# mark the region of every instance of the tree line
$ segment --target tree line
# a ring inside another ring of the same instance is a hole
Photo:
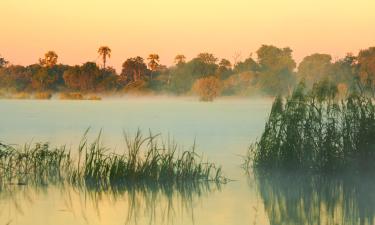
[[[174,65],[168,67],[160,63],[160,58],[158,54],[151,54],[145,59],[139,56],[128,58],[123,62],[121,73],[117,73],[115,69],[107,66],[107,62],[111,55],[111,49],[107,46],[102,46],[97,50],[102,62],[100,66],[94,62],[87,62],[81,65],[66,65],[58,63],[58,55],[53,51],[49,51],[40,59],[38,63],[26,66],[13,65],[0,55],[0,89],[9,92],[72,92],[95,93],[147,93],[184,95],[194,92],[201,96],[202,100],[209,101],[219,95],[238,95],[245,96],[259,94],[263,94],[272,96],[290,93],[297,83],[303,80],[307,86],[312,86],[316,81],[327,80],[334,83],[341,92],[346,92],[359,83],[362,88],[370,87],[373,91],[375,84],[375,46],[360,51],[358,55],[348,54],[343,58],[333,61],[331,55],[318,53],[307,56],[297,65],[292,56],[292,51],[289,47],[281,48],[271,45],[262,45],[256,52],[256,59],[251,56],[239,61],[237,56],[232,64],[227,58],[219,59],[209,53],[200,53],[194,58],[188,61],[184,55],[180,54],[175,57]]]

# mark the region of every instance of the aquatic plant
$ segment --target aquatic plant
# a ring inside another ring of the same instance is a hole
[[[114,185],[125,185],[136,182],[156,183],[161,182],[170,183],[196,181],[205,181],[226,182],[221,172],[221,168],[211,163],[203,161],[202,156],[197,154],[195,150],[195,145],[189,150],[180,152],[177,145],[173,142],[161,143],[158,140],[158,135],[150,135],[144,138],[139,130],[133,138],[125,134],[126,147],[125,151],[121,153],[112,152],[101,145],[101,133],[98,137],[92,144],[88,144],[86,136],[86,132],[78,148],[78,152],[75,154],[65,148],[65,146],[58,148],[51,148],[48,143],[38,143],[32,146],[28,145],[21,147],[0,144],[0,178],[1,184],[12,183],[20,184],[58,182],[68,182],[72,184],[91,186],[95,188],[108,188]]]
[[[359,171],[375,171],[375,116],[375,110],[374,99],[363,94],[354,92],[342,99],[337,98],[337,87],[326,81],[315,84],[311,91],[306,90],[303,83],[299,84],[292,94],[284,100],[282,97],[276,97],[272,107],[271,112],[260,140],[250,146],[245,161],[246,169],[253,167],[257,169],[278,169],[329,172],[346,170]]]

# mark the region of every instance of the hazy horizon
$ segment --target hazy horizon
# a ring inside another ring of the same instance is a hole
[[[97,48],[102,45],[108,45],[112,50],[112,56],[107,63],[120,71],[121,64],[128,58],[139,55],[146,58],[149,53],[156,53],[160,55],[161,63],[170,66],[176,54],[184,54],[189,60],[201,52],[209,52],[220,58],[226,58],[233,62],[234,52],[240,52],[243,60],[253,53],[263,44],[270,44],[280,47],[290,47],[293,51],[293,57],[299,63],[303,57],[317,52],[331,54],[333,59],[345,56],[349,52],[357,54],[359,50],[374,45],[373,38],[375,34],[372,23],[375,19],[372,10],[375,6],[375,2],[370,0],[348,1],[333,1],[327,2],[323,0],[308,2],[289,0],[281,2],[276,0],[256,1],[235,0],[231,1],[214,1],[210,0],[202,2],[197,0],[183,1],[162,0],[160,1],[144,0],[134,2],[115,0],[104,1],[94,0],[73,1],[39,0],[3,0],[2,8],[3,23],[0,46],[0,54],[13,64],[27,65],[35,63],[49,50],[54,50],[59,56],[59,63],[68,64],[81,64],[87,61],[98,61]]]

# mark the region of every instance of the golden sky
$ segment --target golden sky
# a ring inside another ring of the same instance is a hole
[[[84,62],[97,60],[97,50],[100,45],[108,45],[112,50],[112,57],[108,63],[118,69],[126,58],[138,55],[146,58],[149,53],[159,53],[162,63],[169,65],[173,63],[173,59],[176,54],[185,54],[189,59],[201,52],[211,52],[220,58],[224,57],[231,60],[235,52],[241,52],[243,58],[254,52],[263,44],[271,44],[281,47],[289,46],[293,49],[295,58],[298,62],[306,55],[318,52],[331,54],[335,58],[344,56],[348,52],[356,53],[361,49],[375,45],[375,0],[200,0],[5,0],[1,0],[0,17],[2,23],[0,31],[0,53],[14,64],[34,64],[48,49],[58,52],[60,62],[70,64],[80,64]]]

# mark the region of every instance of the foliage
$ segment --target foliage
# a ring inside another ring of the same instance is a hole
[[[40,65],[47,67],[52,67],[56,65],[57,64],[58,56],[54,51],[49,51],[46,53],[45,54],[43,59],[40,58],[39,61]]]
[[[199,96],[201,101],[212,101],[215,97],[219,96],[222,89],[222,84],[220,80],[217,77],[213,76],[209,76],[197,80],[194,84],[193,89]]]
[[[57,55],[53,50],[46,53],[40,64],[35,64],[27,66],[10,65],[4,58],[0,58],[0,90],[7,93],[20,92],[77,92],[115,92],[136,93],[140,95],[148,93],[182,95],[190,94],[196,81],[209,75],[216,76],[223,84],[222,95],[264,95],[273,96],[290,94],[299,81],[304,81],[307,87],[311,88],[315,82],[322,80],[328,80],[338,86],[342,94],[361,88],[361,91],[375,96],[374,88],[375,80],[375,48],[371,47],[360,51],[357,56],[349,53],[343,58],[333,61],[331,55],[316,53],[305,57],[296,69],[296,64],[292,57],[292,51],[289,47],[281,48],[270,45],[262,45],[256,52],[256,59],[251,56],[240,62],[237,57],[233,64],[225,58],[219,59],[211,53],[201,53],[189,60],[181,54],[175,56],[175,65],[168,67],[160,64],[160,56],[155,53],[149,55],[146,62],[142,57],[137,56],[126,59],[122,65],[121,73],[117,73],[113,68],[105,66],[107,58],[110,57],[111,51],[107,46],[100,47],[98,52],[103,59],[103,68],[98,67],[95,63],[91,62],[73,66],[57,64]]]

